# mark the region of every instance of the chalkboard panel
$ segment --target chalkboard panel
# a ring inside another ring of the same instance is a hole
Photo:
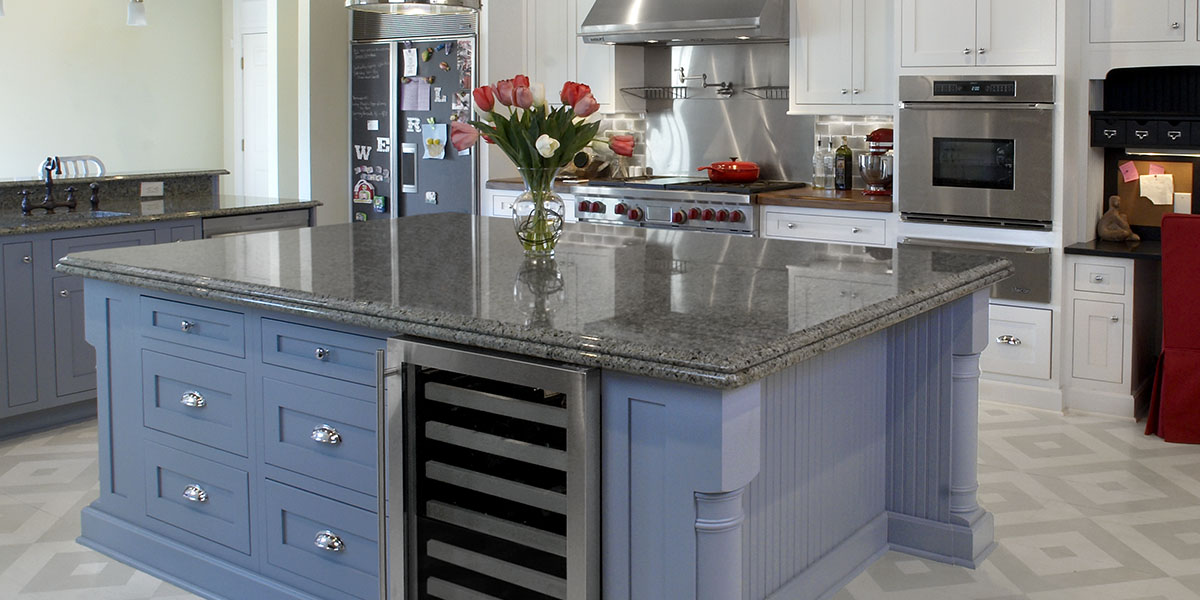
[[[392,109],[395,45],[391,43],[352,44],[351,79],[351,95],[352,189],[348,191],[352,200],[354,219],[388,218],[391,211],[391,203],[395,201],[393,186]]]

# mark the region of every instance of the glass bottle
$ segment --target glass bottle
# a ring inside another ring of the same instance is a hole
[[[823,156],[823,162],[824,166],[823,171],[824,178],[823,189],[833,189],[835,186],[835,155],[833,151],[833,136],[829,136]]]
[[[842,136],[842,145],[837,148],[835,155],[835,188],[840,191],[848,191],[852,189],[853,179],[853,154],[848,145],[848,136]]]
[[[812,185],[813,189],[824,189],[825,185],[825,173],[824,169],[825,165],[824,160],[825,151],[823,147],[823,141],[818,138],[816,148],[813,155],[812,162],[813,171],[812,180]]]

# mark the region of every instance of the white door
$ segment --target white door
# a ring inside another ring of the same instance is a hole
[[[858,90],[853,100],[857,104],[890,105],[895,103],[896,79],[894,69],[894,0],[854,0],[855,69],[853,89]]]
[[[793,79],[792,102],[796,104],[847,104],[852,102],[853,74],[854,61],[852,56],[853,0],[798,0],[793,17],[793,41],[796,45]]]
[[[242,34],[243,61],[242,80],[243,99],[242,114],[242,130],[243,134],[241,168],[242,194],[249,196],[267,196],[269,188],[269,153],[268,56],[267,33]]]
[[[1124,332],[1123,318],[1125,305],[1121,303],[1075,300],[1073,324],[1073,377],[1121,384],[1123,378]]]
[[[1056,53],[1057,11],[1056,0],[977,0],[977,64],[981,66],[1050,66],[1056,64]]]
[[[1126,42],[1165,42],[1185,40],[1185,0],[1090,0],[1090,42],[1095,43]]]
[[[936,66],[967,66],[975,64],[976,48],[976,3],[970,0],[902,0],[902,67]]]

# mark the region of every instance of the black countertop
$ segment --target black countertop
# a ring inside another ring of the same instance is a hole
[[[1136,242],[1114,242],[1097,240],[1090,241],[1067,246],[1064,250],[1064,254],[1095,256],[1117,258],[1154,260],[1159,261],[1162,255],[1161,242],[1157,240]]]

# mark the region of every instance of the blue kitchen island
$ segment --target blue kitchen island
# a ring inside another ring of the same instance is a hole
[[[380,598],[512,598],[587,600],[828,598],[890,548],[963,566],[976,566],[993,547],[991,516],[975,501],[979,355],[987,341],[987,289],[1012,273],[1008,261],[922,248],[882,249],[580,224],[568,225],[554,260],[526,260],[507,220],[443,214],[179,243],[148,253],[117,249],[70,254],[58,270],[85,278],[86,338],[96,347],[100,406],[101,494],[83,513],[82,543],[208,598]],[[407,363],[397,343],[436,348],[496,365],[494,381]],[[523,376],[526,368],[579,375],[595,392],[566,396]],[[392,451],[383,438],[419,439],[412,456]],[[409,417],[392,415],[390,398],[398,399]]]

